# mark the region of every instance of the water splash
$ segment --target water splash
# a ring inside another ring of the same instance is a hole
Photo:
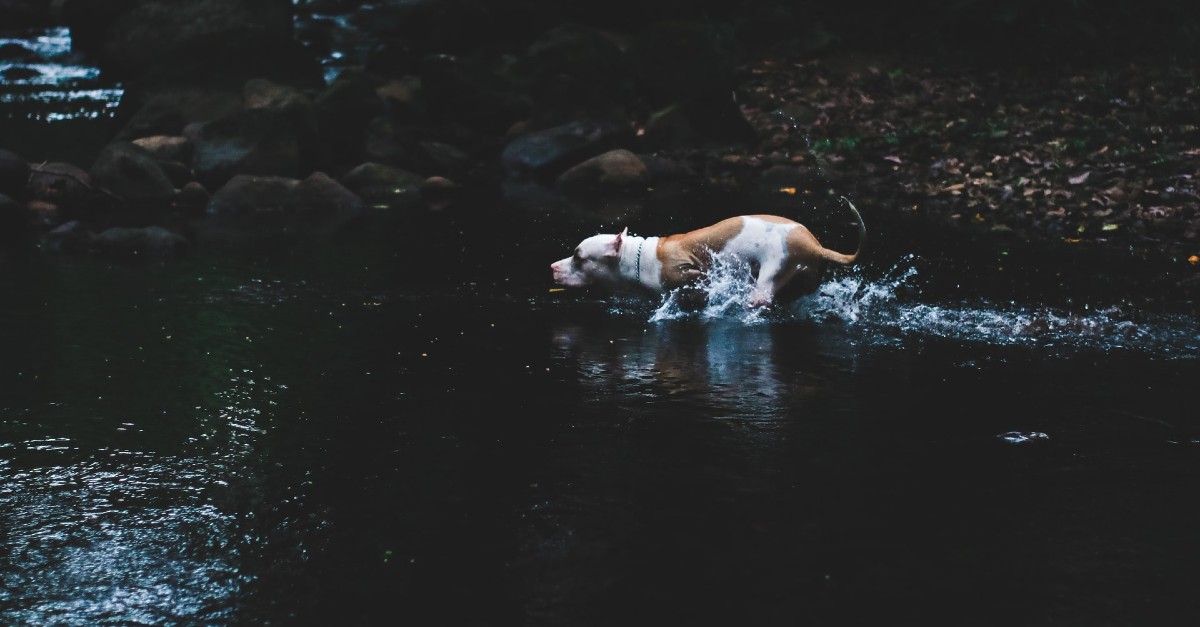
[[[814,294],[799,300],[791,306],[793,315],[797,318],[821,322],[840,321],[849,324],[867,323],[871,319],[893,310],[902,291],[911,286],[917,274],[914,257],[910,255],[904,258],[878,280],[868,280],[856,275],[849,275],[823,283]]]
[[[650,318],[650,322],[656,322],[695,317],[705,320],[733,320],[748,324],[758,324],[771,319],[771,311],[749,305],[751,292],[754,286],[754,278],[749,264],[739,259],[717,253],[713,255],[712,266],[701,281],[686,290],[675,290],[668,293]]]
[[[1195,358],[1200,355],[1200,322],[1188,316],[1146,312],[1115,306],[1074,311],[1039,305],[998,304],[984,299],[954,303],[923,303],[915,257],[907,256],[878,278],[871,279],[855,272],[826,281],[815,292],[782,308],[763,310],[748,306],[752,280],[749,267],[718,258],[710,277],[696,287],[705,298],[703,305],[688,307],[688,295],[677,292],[666,295],[650,317],[650,323],[690,318],[711,321],[721,320],[749,325],[787,321],[838,325],[870,344],[888,345],[914,338],[942,339],[996,346],[1020,346],[1061,351],[1128,351],[1166,358]]]

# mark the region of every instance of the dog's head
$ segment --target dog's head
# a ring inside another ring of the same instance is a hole
[[[606,284],[616,283],[620,277],[618,268],[620,256],[620,251],[627,229],[618,234],[602,234],[589,237],[583,240],[576,248],[573,255],[550,264],[555,283],[567,287],[582,287],[599,283]]]

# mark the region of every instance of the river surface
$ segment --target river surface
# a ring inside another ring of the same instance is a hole
[[[577,234],[525,239],[499,225],[432,217],[423,221],[375,225],[324,241],[199,249],[183,259],[126,261],[31,254],[0,259],[0,623],[21,625],[430,624],[444,625],[817,624],[1189,624],[1200,615],[1195,565],[1200,557],[1200,432],[1194,399],[1200,368],[1196,319],[1184,314],[1130,307],[1123,296],[1016,301],[1000,279],[967,290],[947,265],[881,242],[867,265],[833,273],[817,294],[765,316],[746,312],[733,285],[713,287],[717,307],[687,314],[656,298],[552,291],[547,264],[572,248]]]

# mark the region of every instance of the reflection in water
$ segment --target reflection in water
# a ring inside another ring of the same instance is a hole
[[[819,480],[823,472],[796,473],[813,462],[810,449],[824,447],[828,422],[839,418],[826,409],[833,397],[844,403],[846,389],[828,375],[851,367],[848,358],[823,349],[822,333],[837,331],[794,322],[766,325],[724,321],[676,320],[616,327],[565,323],[552,328],[553,361],[563,372],[563,386],[577,386],[584,405],[564,418],[534,497],[520,515],[521,552],[513,567],[534,624],[568,624],[586,620],[590,608],[608,607],[614,616],[637,615],[644,608],[665,608],[694,595],[721,594],[720,590],[698,591],[693,585],[724,579],[703,575],[714,563],[724,563],[739,544],[776,533],[788,538],[806,532],[789,521],[791,505],[779,501],[771,513],[752,504],[775,492],[800,498],[807,492],[804,483]],[[680,613],[642,618],[670,623],[690,614]],[[850,422],[842,421],[841,428],[853,431]]]
[[[727,416],[758,420],[770,418],[779,405],[778,398],[796,382],[783,381],[775,363],[775,329],[765,326],[746,326],[734,323],[709,324],[684,321],[632,331],[617,338],[596,337],[593,329],[577,326],[560,326],[554,330],[554,341],[561,358],[573,361],[580,375],[579,384],[597,394],[606,392],[628,394],[643,401],[652,401],[657,398],[688,397],[708,407],[727,408]],[[753,392],[753,403],[745,403],[747,392]]]

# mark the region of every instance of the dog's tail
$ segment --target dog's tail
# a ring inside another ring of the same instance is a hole
[[[822,257],[831,262],[843,265],[850,265],[856,262],[864,250],[866,239],[866,229],[865,224],[861,215],[851,201],[844,197],[841,197],[855,217],[858,225],[858,246],[855,252],[851,254],[845,254],[824,248],[822,250]]]

